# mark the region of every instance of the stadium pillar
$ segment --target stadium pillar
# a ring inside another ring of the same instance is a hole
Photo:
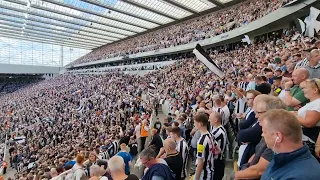
[[[61,51],[60,49],[61,53],[59,54],[61,54],[60,61],[60,67],[63,67],[63,46],[61,46]]]

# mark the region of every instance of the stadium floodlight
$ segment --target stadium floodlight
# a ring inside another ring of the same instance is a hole
[[[27,20],[29,16],[26,12],[24,15]]]
[[[22,34],[24,34],[24,31],[21,31]]]
[[[25,26],[23,26],[22,29],[25,29]]]

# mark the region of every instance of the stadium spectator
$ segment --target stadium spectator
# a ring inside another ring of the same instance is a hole
[[[217,112],[214,112],[210,114],[209,119],[211,127],[211,133],[214,137],[218,144],[221,150],[221,152],[218,156],[214,161],[214,178],[212,179],[222,180],[225,174],[225,152],[227,144],[227,133],[225,129],[222,124],[222,119],[221,115]]]
[[[301,82],[305,81],[309,76],[309,74],[307,70],[302,68],[299,68],[294,70],[292,75],[292,79],[285,83],[285,94],[284,101],[288,107],[288,110],[293,111],[294,109],[298,109],[305,105],[308,101],[307,97],[306,99],[305,97],[302,90],[299,86]]]
[[[138,180],[138,177],[136,175],[132,174],[126,175],[125,172],[125,164],[123,158],[122,158],[119,156],[115,156],[111,158],[108,163],[109,163],[109,167],[108,167],[111,173],[113,180]]]
[[[208,180],[213,178],[214,172],[214,162],[215,156],[221,153],[221,151],[217,143],[212,136],[208,131],[207,127],[209,124],[208,118],[209,118],[207,114],[203,113],[198,113],[195,117],[194,122],[195,120],[195,127],[200,131],[201,135],[198,141],[197,146],[197,151],[196,170],[194,179],[197,180]]]
[[[117,155],[123,158],[125,165],[125,171],[126,175],[129,175],[130,173],[130,169],[131,169],[133,165],[132,163],[132,159],[131,155],[127,152],[127,145],[125,143],[121,143],[123,144],[120,144],[120,152],[117,153]]]
[[[256,146],[254,155],[252,155],[247,163],[238,168],[241,170],[235,173],[235,179],[259,179],[264,172],[269,163],[272,159],[273,155],[273,153],[271,149],[267,147],[267,145],[263,137],[262,137],[260,141]],[[267,95],[261,94],[263,95],[259,95],[254,99],[253,106],[254,111],[259,121],[259,125],[260,125],[262,120],[262,115],[272,109],[286,109],[286,106],[281,99],[278,98],[273,96]]]
[[[319,49],[315,49],[310,52],[309,61],[308,65],[305,68],[308,70],[309,74],[309,79],[315,78],[319,78],[320,76],[320,53]]]
[[[247,106],[249,107],[246,109],[245,116],[240,122],[239,125],[239,129],[240,129],[237,135],[237,141],[241,144],[239,148],[243,149],[243,153],[239,153],[238,165],[241,166],[245,163],[248,162],[249,159],[254,153],[255,148],[261,139],[261,136],[260,136],[262,132],[261,127],[258,123],[258,119],[255,117],[256,115],[253,109],[253,104],[255,97],[257,97],[261,93],[255,90],[250,90],[246,92]]]
[[[317,161],[311,154],[308,147],[302,143],[302,130],[298,121],[294,115],[284,110],[278,110],[274,109],[267,112],[262,116],[263,120],[261,124],[263,132],[263,136],[268,147],[269,147],[276,153],[261,178],[263,180],[270,179],[271,177],[276,179],[280,179],[284,177],[288,178],[297,179],[305,179],[316,180],[320,178],[320,165]]]
[[[171,132],[170,135],[170,136],[176,143],[176,148],[177,152],[179,152],[182,158],[182,162],[183,162],[182,166],[182,170],[180,174],[181,174],[181,179],[183,179],[187,178],[187,165],[188,161],[189,149],[188,145],[186,141],[181,135],[181,129],[178,127],[174,127]],[[176,178],[177,180],[177,177]]]
[[[146,171],[143,177],[142,176],[142,180],[174,180],[174,176],[172,173],[165,160],[157,158],[156,159],[157,154],[156,153],[153,149],[149,148],[145,148],[140,154],[140,159],[143,165],[144,164],[146,167]]]
[[[177,151],[177,145],[173,138],[169,138],[164,141],[164,151],[165,149],[166,156],[164,159],[174,174],[175,178],[175,180],[180,180],[185,178],[182,175],[183,170],[184,168],[183,159],[181,153]]]

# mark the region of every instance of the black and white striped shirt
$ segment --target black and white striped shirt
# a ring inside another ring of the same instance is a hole
[[[110,156],[110,158],[114,156],[114,155],[118,153],[119,148],[119,144],[118,141],[112,141],[109,147],[108,146],[108,150],[107,150]]]
[[[247,82],[242,81],[238,83],[238,87],[244,89],[242,90],[246,90],[246,88],[248,84]]]
[[[104,160],[108,160],[110,157],[108,151],[103,151],[105,152],[100,152],[98,156],[98,158]]]
[[[215,128],[213,128],[211,132],[215,139],[215,140],[219,146],[221,150],[221,152],[218,156],[217,159],[223,160],[224,158],[224,152],[226,147],[227,141],[227,136],[225,128],[221,125],[219,127]]]
[[[198,141],[197,146],[197,159],[196,164],[198,164],[198,160],[201,159],[203,159],[204,164],[203,169],[201,173],[204,176],[200,175],[200,179],[205,180],[211,180],[213,179],[214,169],[215,149],[215,148],[217,144],[215,141],[213,136],[208,132],[206,133],[201,135]]]
[[[183,161],[183,166],[181,176],[183,178],[187,177],[187,169],[186,171],[187,167],[188,157],[189,150],[188,145],[185,139],[182,138],[181,140],[177,142],[177,145],[176,150],[181,154]]]
[[[300,61],[296,63],[295,69],[302,68],[306,67],[309,63],[309,59],[308,58],[304,58],[306,59],[300,60]]]

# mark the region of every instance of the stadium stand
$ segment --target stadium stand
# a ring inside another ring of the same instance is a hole
[[[67,73],[43,80],[19,83],[1,82],[0,88],[8,92],[0,97],[0,126],[2,170],[8,169],[16,171],[14,179],[29,180],[51,179],[55,180],[104,179],[140,179],[144,180],[185,179],[205,180],[210,179],[301,179],[316,180],[320,179],[320,50],[320,32],[316,32],[315,37],[304,37],[296,26],[290,25],[289,28],[271,32],[254,37],[252,44],[238,42],[209,48],[204,50],[225,75],[220,77],[194,55],[189,52],[148,58],[137,61],[133,60],[68,69]],[[279,8],[290,1],[266,1],[258,0],[245,2],[223,10],[223,13],[216,12],[153,32],[99,48],[75,61],[73,64],[82,63],[120,55],[136,53],[183,44],[207,38],[247,24]],[[125,74],[125,71],[138,71],[147,69],[152,71],[143,76],[135,74]],[[236,167],[233,173],[226,172],[230,160]],[[156,63],[171,62],[160,67]],[[7,152],[9,157],[9,163],[4,157]],[[75,72],[86,72],[81,74]]]
[[[262,0],[256,1],[247,1],[229,8],[200,17],[153,32],[121,42],[101,47],[102,48],[97,49],[73,62],[71,65],[83,63],[91,61],[99,60],[103,58],[107,58],[131,54],[175,46],[201,40],[215,36],[231,30],[238,27],[244,26],[255,20],[256,20],[281,7],[286,1],[281,0],[279,1],[270,0],[266,1]]]

